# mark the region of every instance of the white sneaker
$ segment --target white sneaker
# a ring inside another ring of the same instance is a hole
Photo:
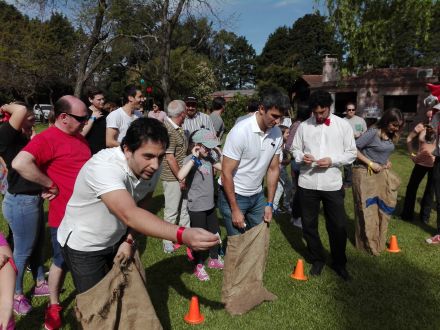
[[[291,224],[296,227],[302,229],[302,226],[301,217],[297,218],[292,218],[291,220]]]

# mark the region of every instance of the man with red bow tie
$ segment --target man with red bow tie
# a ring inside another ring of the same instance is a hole
[[[347,239],[346,226],[346,219],[344,207],[344,191],[342,187],[342,177],[340,168],[344,165],[350,164],[356,159],[357,151],[351,126],[343,119],[331,114],[330,107],[333,102],[331,95],[327,92],[317,91],[310,95],[309,102],[309,107],[313,114],[309,119],[301,123],[292,143],[291,150],[296,162],[300,164],[299,189],[299,196],[301,204],[303,237],[306,241],[312,264],[310,275],[319,276],[325,266],[325,258],[324,251],[318,230],[318,219],[321,200],[322,201],[330,245],[332,260],[331,266],[342,279],[347,281],[351,278],[345,267],[347,261],[345,252]]]

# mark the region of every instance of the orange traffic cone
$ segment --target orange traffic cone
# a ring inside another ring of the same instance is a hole
[[[189,324],[193,325],[202,323],[204,320],[204,316],[200,313],[199,306],[198,297],[194,295],[191,299],[190,306],[188,314],[184,317],[184,321]]]
[[[305,281],[308,279],[304,274],[304,270],[303,261],[302,259],[298,259],[297,264],[294,270],[290,276],[291,276],[291,278],[298,280]]]
[[[401,251],[398,246],[397,238],[396,235],[392,235],[390,239],[389,247],[388,247],[387,251],[393,253],[397,253]]]

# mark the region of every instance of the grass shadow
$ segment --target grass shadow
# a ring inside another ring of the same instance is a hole
[[[298,254],[300,254],[305,260],[309,260],[308,252],[307,248],[303,240],[302,230],[294,226],[290,223],[291,214],[281,214],[283,215],[278,215],[274,217],[275,222],[277,223],[282,233],[294,251],[295,250]]]
[[[177,256],[168,257],[160,261],[145,269],[147,281],[147,289],[158,317],[164,329],[170,329],[172,328],[168,306],[169,292],[171,288],[175,290],[179,296],[183,297],[189,301],[193,295],[197,294],[188,288],[183,281],[181,277],[182,273],[191,273],[193,270],[193,266],[187,261],[185,256],[181,255]],[[199,295],[199,304],[210,307],[213,310],[218,310],[223,309],[223,304],[220,302],[211,300]]]
[[[335,278],[337,284],[332,294],[333,301],[340,308],[341,319],[337,320],[339,329],[354,329],[358,328],[369,329],[378,329],[384,327],[383,320],[387,318],[387,324],[396,329],[415,329],[432,328],[433,324],[437,324],[438,298],[439,294],[432,287],[433,274],[417,267],[406,259],[405,254],[396,255],[384,254],[380,257],[372,257],[368,255],[362,255],[355,258],[349,267],[357,271],[351,273],[355,279],[351,282],[347,283]],[[417,308],[414,304],[422,304],[423,308]],[[355,295],[359,299],[352,299]],[[440,284],[438,277],[436,282]]]

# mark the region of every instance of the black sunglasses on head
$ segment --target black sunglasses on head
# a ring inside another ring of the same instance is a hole
[[[73,118],[80,123],[82,123],[88,121],[90,119],[90,115],[82,116],[78,116],[70,113],[62,112],[69,116]]]

